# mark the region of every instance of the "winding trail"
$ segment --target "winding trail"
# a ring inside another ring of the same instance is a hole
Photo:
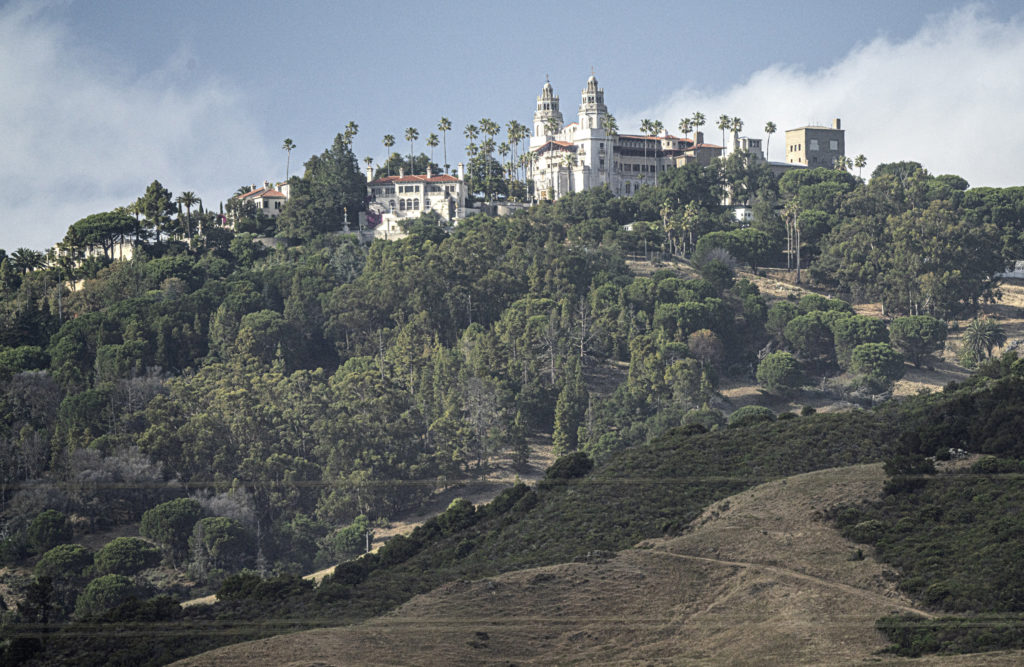
[[[812,575],[777,566],[759,563],[727,560],[679,553],[655,547],[650,552],[668,556],[678,559],[722,565],[755,571],[759,570],[766,571],[781,577],[787,577],[810,582],[817,585],[835,589],[895,608],[900,611],[917,614],[930,619],[937,618],[933,613],[900,603],[883,595],[854,586],[825,579]]]

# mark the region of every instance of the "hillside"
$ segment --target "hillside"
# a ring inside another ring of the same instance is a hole
[[[457,581],[417,597],[386,616],[352,627],[309,631],[226,647],[175,664],[186,665],[299,664],[387,664],[634,663],[825,664],[875,662],[887,642],[873,627],[878,616],[912,609],[912,604],[893,588],[894,572],[868,555],[862,560],[850,559],[858,546],[844,539],[822,516],[822,510],[840,504],[872,500],[880,494],[884,478],[880,463],[814,472],[767,483],[712,505],[681,537],[647,540],[624,552],[593,552],[583,561],[515,572],[474,582]],[[927,659],[927,664],[1018,664],[1024,655],[1020,652]]]

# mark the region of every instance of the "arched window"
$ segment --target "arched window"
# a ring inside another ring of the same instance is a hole
[[[393,211],[395,210],[396,206],[395,200],[390,200],[389,204],[390,206],[390,210]]]
[[[419,210],[420,207],[420,203],[418,199],[414,199],[416,200],[413,200],[413,208],[417,210]]]
[[[405,201],[406,200],[402,199],[400,201],[399,199],[400,209],[402,211],[404,211],[406,207],[405,206]]]

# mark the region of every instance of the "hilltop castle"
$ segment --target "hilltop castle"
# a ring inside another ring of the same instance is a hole
[[[555,199],[568,192],[579,192],[607,184],[615,195],[630,195],[641,185],[656,183],[658,173],[689,160],[706,162],[722,153],[723,147],[704,143],[702,133],[697,132],[694,139],[677,137],[672,135],[656,136],[618,134],[615,130],[596,77],[591,75],[582,91],[577,120],[565,125],[559,102],[549,81],[545,82],[537,101],[530,144],[532,155],[532,175],[538,197]]]

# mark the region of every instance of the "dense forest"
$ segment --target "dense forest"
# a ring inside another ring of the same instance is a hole
[[[157,663],[225,641],[227,634],[202,634],[211,621],[248,627],[230,638],[299,626],[307,613],[341,622],[367,617],[446,580],[565,560],[680,529],[706,504],[764,479],[847,463],[881,460],[890,441],[915,444],[914,457],[950,446],[947,432],[911,435],[898,417],[891,406],[872,412],[779,419],[767,408],[724,413],[716,391],[723,377],[756,380],[766,393],[795,396],[814,391],[866,404],[886,394],[908,363],[928,365],[945,344],[948,321],[977,317],[980,304],[998,293],[996,274],[1024,253],[1024,189],[973,188],[956,176],[933,176],[915,162],[881,165],[866,182],[842,170],[802,170],[775,179],[764,165],[740,157],[667,171],[657,185],[619,199],[603,188],[537,205],[508,217],[475,216],[448,230],[428,215],[409,224],[405,239],[364,244],[340,231],[342,216],[360,207],[366,184],[344,135],[291,179],[293,195],[278,220],[229,204],[230,230],[186,193],[176,199],[156,181],[131,206],[78,220],[49,257],[23,248],[0,257],[0,510],[0,554],[19,603],[4,613],[6,659],[85,664],[112,650],[101,637],[69,639],[89,623],[174,622],[160,651],[142,657],[133,642],[122,642],[124,664]],[[356,561],[368,531],[443,489],[482,474],[498,456],[524,467],[547,434],[559,461],[537,487],[515,486],[482,510],[460,503],[416,532]],[[828,295],[770,301],[740,271],[782,266]],[[977,318],[959,353],[963,363],[997,373],[988,359],[1006,336]],[[712,481],[685,488],[666,485],[615,490],[614,479],[648,468],[648,476],[707,475]],[[118,537],[93,552],[78,538],[134,524],[142,537]],[[217,609],[181,610],[176,601],[204,588],[222,595]],[[620,369],[616,387],[598,393],[587,380],[600,365]],[[314,591],[296,575],[344,562],[332,579]],[[742,225],[721,202],[724,194],[753,205],[754,219]],[[855,315],[851,303],[881,301],[886,319]],[[959,429],[982,408],[965,403]],[[852,527],[883,519],[848,515]],[[130,260],[116,254],[126,241],[135,249]],[[183,645],[177,633],[202,636]]]

